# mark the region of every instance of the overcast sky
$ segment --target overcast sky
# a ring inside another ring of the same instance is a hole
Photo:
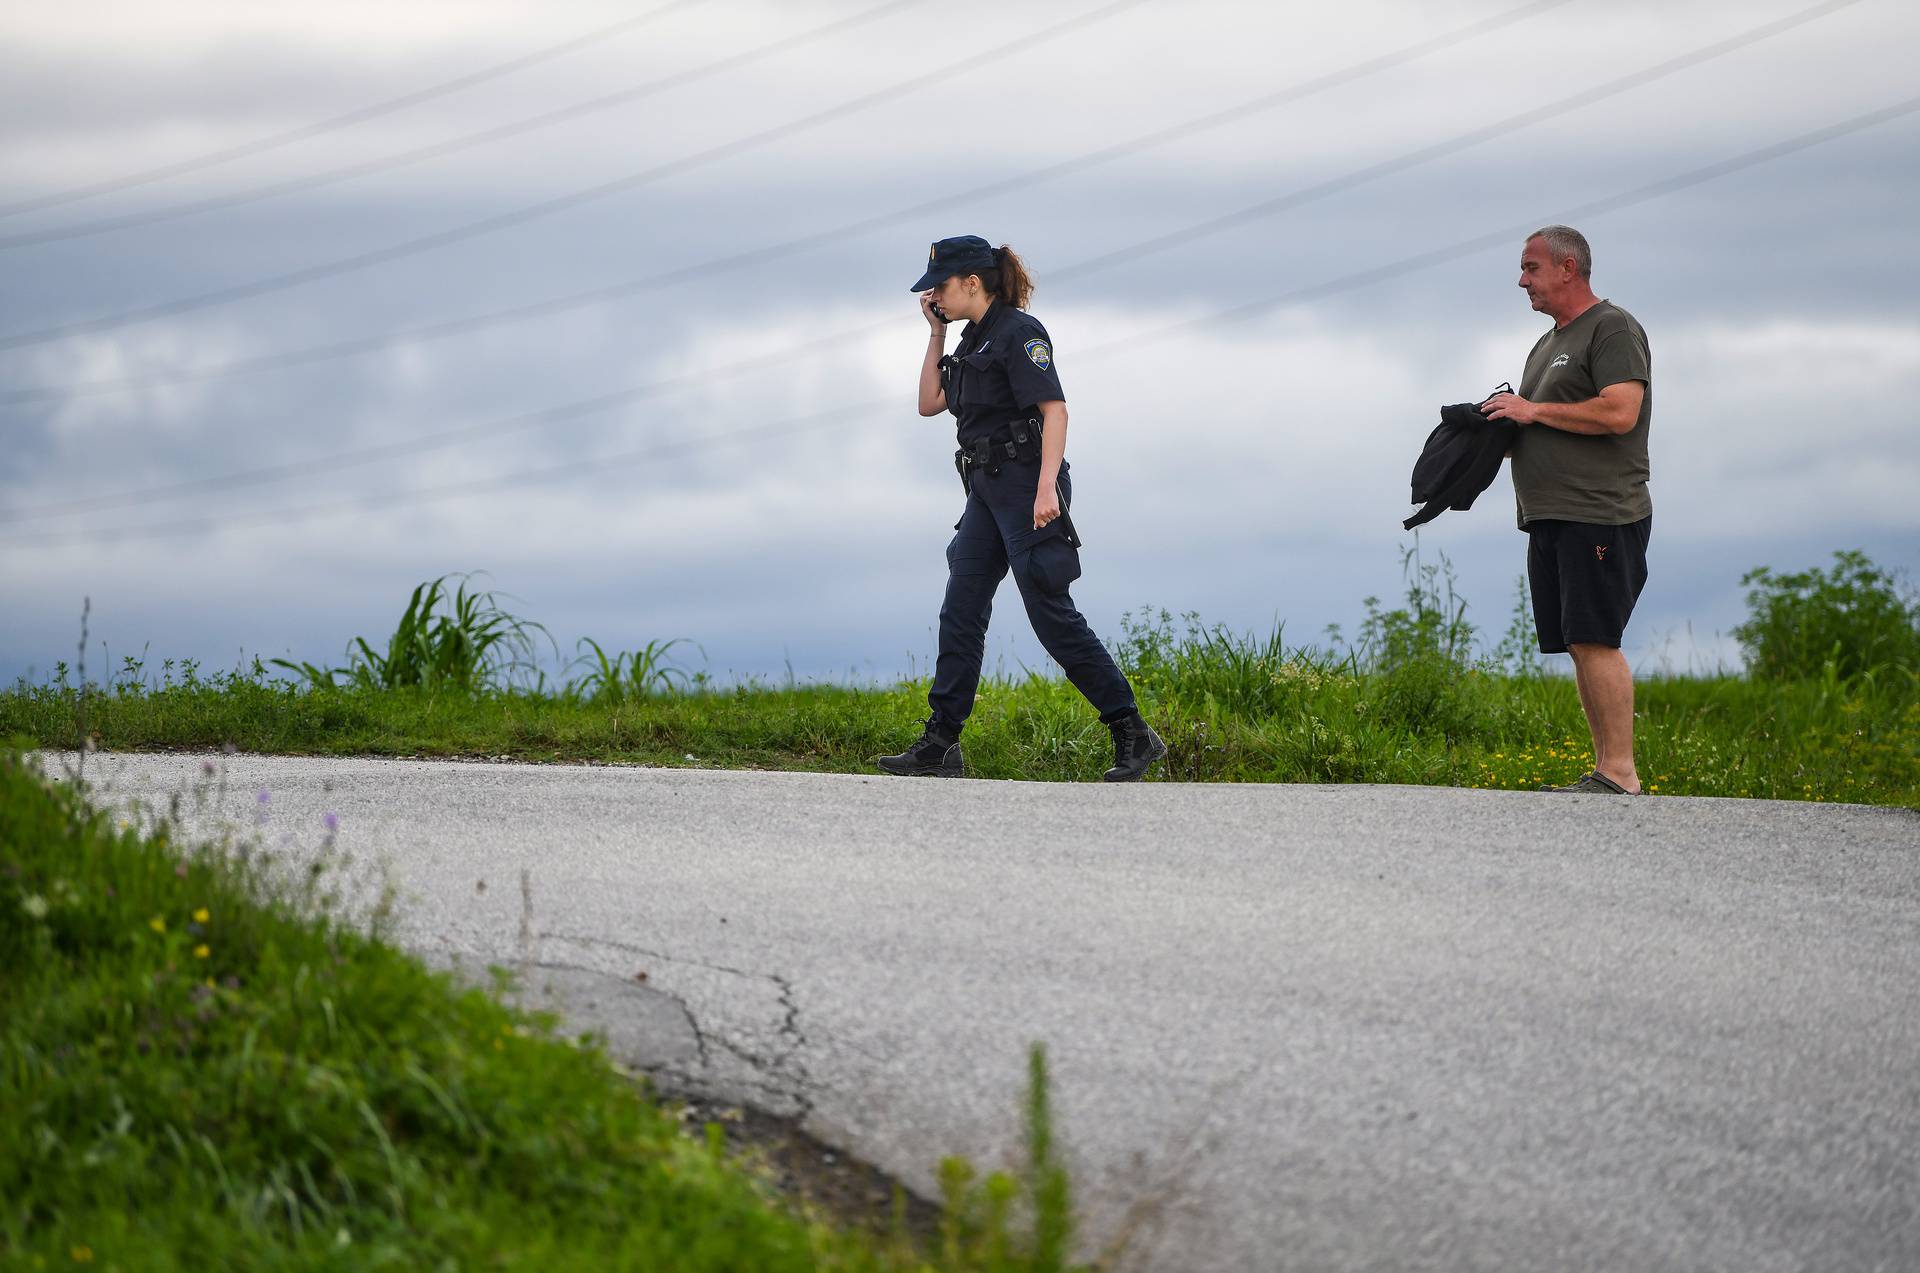
[[[1074,596],[1109,641],[1123,611],[1155,607],[1307,641],[1399,589],[1409,469],[1439,408],[1514,380],[1543,324],[1515,285],[1522,231],[1572,214],[1595,246],[1594,287],[1641,319],[1654,352],[1652,577],[1626,641],[1643,672],[1731,663],[1746,570],[1814,566],[1845,547],[1920,573],[1919,346],[1920,112],[1581,218],[1577,211],[1911,99],[1920,5],[1860,0],[1715,56],[1690,57],[1810,8],[1803,0],[1535,4],[1504,0],[1075,4],[449,2],[289,4],[76,0],[0,12],[0,679],[71,660],[83,597],[109,649],[230,666],[241,653],[337,662],[350,637],[386,635],[417,581],[478,569],[570,650],[585,635],[613,648],[687,637],[717,675],[894,678],[928,666],[958,491],[950,416],[922,421],[912,407],[924,328],[908,290],[933,238],[977,232],[1027,257],[1066,391],[1085,575]],[[1421,549],[1450,556],[1482,628],[1504,628],[1525,557],[1505,476],[1476,506],[1426,527]],[[1045,665],[1009,584],[989,650],[1007,669]],[[1681,59],[1606,96],[1588,91]],[[1176,127],[1269,99],[1223,124]]]

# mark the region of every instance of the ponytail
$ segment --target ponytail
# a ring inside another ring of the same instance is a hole
[[[979,272],[983,285],[1000,302],[1021,309],[1025,309],[1035,286],[1022,261],[1009,246],[1004,244],[993,249],[994,267]]]

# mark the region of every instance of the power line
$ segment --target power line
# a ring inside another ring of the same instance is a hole
[[[1150,0],[1111,0],[1105,5],[1006,43],[941,66],[920,70],[909,78],[841,104],[741,138],[599,184],[403,242],[254,281],[138,309],[0,337],[0,350],[23,348],[68,336],[112,329],[254,297],[395,261],[506,229],[648,185],[865,110],[886,101],[925,89],[932,81],[986,66],[1141,6]]]
[[[1920,110],[1920,95],[1806,133],[1616,194],[1318,284],[1154,328],[1081,351],[1080,358],[1111,355],[1175,333],[1242,321],[1253,316],[1360,288],[1503,246],[1512,247],[1520,237],[1542,222],[1573,222],[1631,207],[1884,124]],[[8,537],[3,542],[19,545],[45,545],[180,533],[250,524],[272,524],[334,513],[458,497],[639,464],[736,440],[759,440],[820,429],[864,412],[899,408],[893,398],[851,404],[700,439],[681,439],[645,448],[490,478],[282,509],[113,528],[96,528],[77,535],[44,534]]]
[[[892,317],[859,329],[835,332],[776,352],[712,368],[615,390],[551,407],[538,409],[417,438],[370,447],[316,461],[298,461],[179,482],[140,491],[81,498],[56,504],[0,511],[0,522],[156,502],[191,494],[200,494],[383,463],[478,437],[503,434],[585,417],[646,399],[663,396],[680,389],[744,375],[782,365],[813,352],[845,343],[850,338],[893,328],[898,319]]]
[[[588,476],[600,471],[702,451],[719,442],[737,442],[787,436],[901,408],[901,395],[852,403],[741,429],[654,444],[635,450],[502,475],[376,495],[351,496],[286,511],[266,510],[204,517],[83,534],[88,539],[126,535],[167,534],[216,529],[229,525],[271,525],[290,518],[302,518],[377,506],[383,498],[393,503],[445,499],[572,477]],[[44,542],[44,537],[23,537],[0,542]]]
[[[506,124],[376,159],[166,207],[70,225],[0,237],[0,250],[74,239],[149,225],[320,188],[350,179],[403,168],[619,107],[866,25],[927,0],[890,0],[883,4],[818,27],[654,81]]]
[[[620,390],[586,401],[601,404],[585,412],[562,407],[560,416],[542,410],[464,425],[432,434],[344,453],[145,488],[0,511],[0,523],[158,502],[186,495],[280,481],[383,462],[489,436],[495,436],[583,415],[709,381],[731,378],[802,358],[820,348],[835,346],[891,327],[895,320],[887,319],[859,328],[835,332],[783,351]],[[1463,147],[1631,89],[1763,39],[1858,0],[1831,0],[1777,22],[1769,23],[1563,99],[1392,160],[1253,206],[1257,215],[1269,215],[1459,150]],[[1138,258],[1142,254],[1123,247],[1062,268],[1052,274],[1055,279],[1079,277]],[[1251,217],[1247,212],[1203,222],[1198,231],[1208,233]],[[1190,234],[1180,231],[1142,241],[1156,250]]]
[[[1366,286],[1397,274],[1427,269],[1497,246],[1519,247],[1521,237],[1543,223],[1568,223],[1621,210],[1853,134],[1920,111],[1920,96],[1914,96],[1829,126],[1617,194],[1569,208],[1544,218],[1511,224],[1505,228],[1269,300],[1264,299],[1162,326],[1098,348],[1103,352],[1116,352],[1125,345],[1187,331],[1238,322],[1281,306],[1301,303]]]
[[[1327,196],[1454,154],[1498,137],[1633,90],[1670,75],[1748,47],[1810,23],[1857,4],[1862,0],[1825,0],[1810,7],[1579,92],[1509,116],[1445,140],[1336,178],[1074,263],[1052,274],[1057,283],[1190,243]]]
[[[0,404],[18,404],[168,385],[185,384],[294,367],[385,350],[397,344],[441,339],[605,303],[678,283],[792,257],[797,252],[934,212],[955,204],[1020,190],[1225,125],[1404,64],[1568,4],[1573,0],[1537,0],[1396,50],[1202,116],[1009,177],[782,242],[654,275],[503,309],[375,335],[203,367],[37,389],[0,390]]]
[[[677,11],[698,5],[706,0],[675,0],[658,8],[540,50],[441,83],[321,121],[168,164],[0,206],[0,218],[62,205],[143,185],[236,161],[346,128],[470,88],[569,54],[648,24]]]
[[[1029,188],[1039,180],[1078,171],[1100,161],[1210,127],[1353,80],[1562,5],[1570,0],[1539,0],[1394,52],[1358,63],[1244,103],[1043,168],[855,223],[859,229],[929,212],[991,192]],[[558,417],[535,411],[336,455],[255,468],[146,488],[0,511],[0,523],[156,502],[187,495],[284,480],[389,461],[485,436],[497,436],[590,413],[569,411]],[[611,407],[696,384],[733,377],[798,359],[814,351],[891,328],[896,320],[889,318],[854,329],[840,331],[779,352],[625,389],[590,400]],[[615,286],[624,293],[772,260],[786,259],[809,242],[850,232],[850,226]]]

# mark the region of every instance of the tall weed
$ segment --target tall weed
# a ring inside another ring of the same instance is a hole
[[[1375,596],[1364,599],[1366,615],[1349,650],[1354,667],[1368,674],[1367,710],[1373,719],[1400,728],[1438,732],[1451,744],[1472,728],[1476,706],[1468,674],[1474,665],[1474,625],[1467,619],[1468,603],[1458,592],[1454,567],[1443,553],[1437,562],[1423,561],[1417,537],[1412,547],[1402,549],[1402,569],[1406,587],[1404,606],[1386,610]]]
[[[585,675],[572,683],[571,690],[581,699],[604,705],[612,705],[691,688],[697,678],[670,661],[668,656],[675,647],[687,643],[682,639],[649,642],[638,650],[609,654],[599,643],[589,638],[582,638],[577,647],[581,651],[574,665],[586,667]]]
[[[348,645],[346,667],[331,669],[276,658],[273,663],[302,677],[312,689],[331,688],[342,682],[359,690],[444,689],[470,694],[486,689],[503,688],[535,673],[536,635],[547,636],[544,626],[500,608],[492,591],[468,590],[469,575],[445,575],[417,586],[383,652],[361,636]],[[444,587],[450,577],[460,580],[453,591]]]
[[[1423,561],[1417,536],[1413,547],[1401,549],[1406,605],[1390,610],[1384,609],[1376,596],[1364,598],[1366,617],[1360,626],[1358,639],[1351,647],[1358,666],[1367,671],[1390,671],[1410,664],[1431,663],[1450,669],[1463,669],[1472,662],[1475,627],[1467,618],[1468,603],[1458,592],[1454,568],[1443,552],[1436,564]]]

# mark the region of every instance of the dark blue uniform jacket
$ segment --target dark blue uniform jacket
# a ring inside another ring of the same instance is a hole
[[[979,320],[967,323],[955,352],[944,360],[947,408],[957,417],[958,442],[963,447],[1001,431],[1012,419],[1032,412],[1038,403],[1065,399],[1044,325],[1024,311],[996,300]]]

